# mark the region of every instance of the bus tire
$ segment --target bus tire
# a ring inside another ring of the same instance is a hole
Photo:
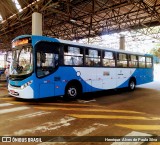
[[[75,83],[69,83],[66,87],[65,91],[65,95],[64,98],[68,100],[68,99],[71,100],[79,98],[82,92],[81,85],[80,84],[76,82],[77,83],[73,82]]]
[[[130,79],[128,86],[129,91],[134,91],[136,86],[136,81],[133,77],[132,79]]]

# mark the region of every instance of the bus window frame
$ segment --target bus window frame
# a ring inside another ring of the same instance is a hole
[[[38,41],[34,46],[35,59],[34,60],[35,64],[34,62],[35,68],[34,66],[35,70],[36,71],[34,71],[36,75],[36,77],[40,79],[50,75],[56,72],[61,64],[60,63],[60,58],[61,48],[61,44],[57,42],[53,42],[47,41],[41,40],[43,41]],[[36,46],[41,44],[39,43],[44,43],[57,44],[59,46],[58,50],[59,54],[58,52],[59,56],[58,61],[58,66],[52,71],[48,74],[47,75],[39,76],[37,74],[37,67],[38,69],[37,64],[37,51],[38,53],[37,48],[39,46]]]

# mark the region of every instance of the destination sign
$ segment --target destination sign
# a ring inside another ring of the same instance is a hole
[[[31,43],[31,38],[30,37],[28,38],[24,38],[18,39],[12,42],[12,48],[16,47],[17,46],[26,44]]]

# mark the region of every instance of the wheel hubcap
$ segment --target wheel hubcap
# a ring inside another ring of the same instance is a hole
[[[130,88],[133,90],[135,86],[135,83],[132,81],[130,84]]]
[[[77,91],[76,88],[72,87],[68,89],[68,95],[72,97],[75,97],[77,95]]]

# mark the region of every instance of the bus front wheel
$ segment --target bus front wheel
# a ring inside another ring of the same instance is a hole
[[[66,88],[65,94],[64,98],[67,99],[76,99],[80,96],[81,92],[81,90],[79,86],[77,85],[72,84],[68,84]]]

